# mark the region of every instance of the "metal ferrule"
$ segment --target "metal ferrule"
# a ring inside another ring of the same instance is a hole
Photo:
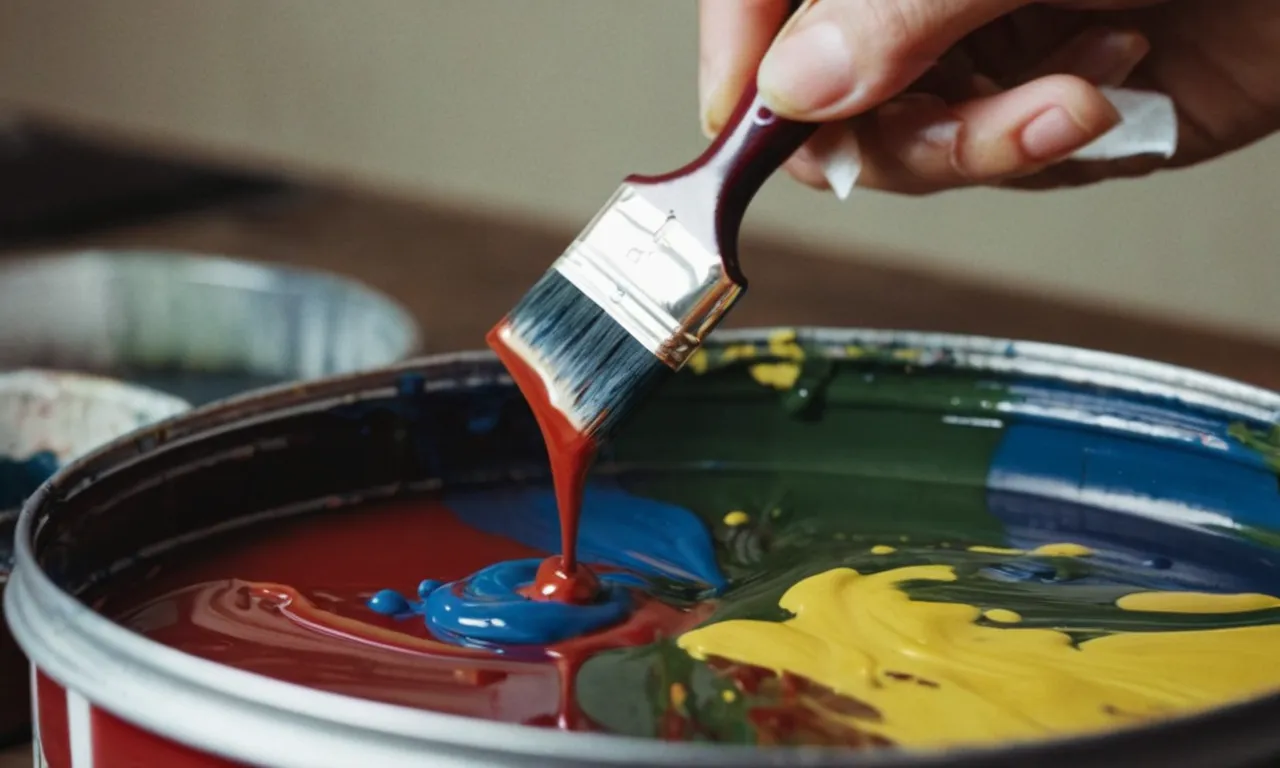
[[[741,294],[743,288],[728,277],[718,252],[705,244],[677,219],[674,213],[654,204],[636,187],[624,183],[553,267],[671,369],[680,369]]]

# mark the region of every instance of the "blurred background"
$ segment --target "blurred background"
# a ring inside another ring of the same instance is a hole
[[[66,0],[6,0],[0,4],[0,99],[9,117],[24,114],[170,151],[371,190],[571,230],[584,223],[628,171],[664,171],[692,157],[703,144],[695,115],[696,14],[693,0],[324,0],[115,0],[103,4]],[[1280,140],[1273,140],[1206,168],[1048,196],[975,191],[916,201],[862,193],[845,205],[781,180],[770,185],[749,217],[750,233],[835,258],[912,268],[1263,339],[1280,338],[1280,303],[1272,300],[1280,275],[1275,178],[1280,170]],[[424,241],[418,259],[445,258]]]

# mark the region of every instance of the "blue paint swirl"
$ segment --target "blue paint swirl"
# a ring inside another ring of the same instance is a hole
[[[442,642],[503,652],[504,646],[549,645],[609,627],[625,620],[634,606],[635,590],[651,590],[653,579],[663,579],[711,591],[722,589],[727,582],[718,567],[711,535],[698,517],[684,508],[636,496],[615,486],[589,486],[584,497],[578,554],[581,562],[621,569],[598,574],[602,591],[595,602],[585,605],[531,600],[520,593],[534,582],[540,560],[526,559],[496,563],[463,580],[445,584],[430,579],[420,583],[416,602],[393,590],[381,590],[366,603],[376,613],[403,619],[421,617],[432,634]],[[549,553],[559,550],[559,525],[554,493],[547,488],[509,487],[447,494],[445,504],[465,523],[485,533],[506,537]]]
[[[446,643],[501,651],[503,645],[549,645],[613,625],[625,619],[632,608],[631,588],[644,587],[644,581],[626,573],[604,573],[600,578],[600,596],[588,606],[528,599],[520,592],[530,586],[538,573],[539,559],[520,559],[495,564],[477,572],[468,579],[447,584],[429,580],[419,586],[419,600],[409,600],[395,590],[383,589],[369,600],[370,611],[399,618],[421,616],[432,634]]]
[[[440,640],[461,646],[486,648],[501,651],[502,645],[549,645],[619,623],[626,618],[633,604],[630,589],[644,586],[644,581],[628,574],[606,573],[600,576],[601,592],[596,602],[586,605],[531,600],[520,593],[533,584],[540,562],[537,558],[496,563],[461,581],[444,584],[428,580],[419,587],[419,601],[410,601],[393,590],[381,590],[367,604],[376,613],[401,618],[422,616],[428,629]]]
[[[608,565],[647,576],[703,585],[716,591],[727,584],[717,564],[713,540],[703,522],[693,512],[675,505],[634,495],[614,485],[594,484],[585,490],[578,539],[578,559],[583,562]],[[553,491],[549,488],[512,486],[445,495],[444,503],[465,523],[483,532],[510,538],[524,545],[548,552],[558,552],[560,540],[558,511]]]

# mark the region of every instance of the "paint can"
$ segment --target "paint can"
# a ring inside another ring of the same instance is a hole
[[[182,252],[115,250],[94,250],[7,259],[0,263],[0,368],[33,367],[94,372],[169,392],[197,405],[257,387],[369,369],[401,360],[418,351],[421,341],[418,327],[407,311],[388,297],[351,279],[314,270]]]
[[[0,374],[0,595],[4,593],[13,557],[13,534],[22,502],[62,465],[126,433],[177,414],[190,408],[184,401],[162,393],[95,376],[35,370],[22,370]],[[0,744],[26,738],[30,709],[27,695],[28,665],[5,627],[0,627]]]
[[[295,686],[206,661],[151,642],[97,614],[76,597],[106,587],[120,566],[183,541],[268,517],[306,513],[337,500],[365,499],[540,473],[546,461],[527,411],[476,432],[496,393],[511,395],[511,383],[491,355],[474,353],[428,359],[220,402],[120,440],[74,463],[34,495],[19,521],[15,575],[6,598],[7,621],[34,663],[37,765],[64,768],[164,765],[176,768],[250,765],[290,768],[437,766],[1023,766],[1247,766],[1273,764],[1280,755],[1280,694],[1103,735],[940,753],[866,753],[681,743],[530,728],[414,710]],[[761,388],[775,387],[787,417],[825,430],[821,386],[835,364],[865,371],[866,377],[906,374],[919,383],[910,400],[877,396],[857,402],[856,408],[902,412],[1005,438],[1004,457],[973,478],[1017,546],[1052,537],[1089,543],[1127,515],[1186,523],[1184,536],[1160,544],[1188,567],[1242,567],[1240,578],[1280,583],[1280,504],[1272,430],[1280,413],[1280,395],[1219,377],[1125,357],[1034,343],[919,333],[812,329],[725,332],[627,430],[654,434],[664,456],[708,462],[772,450],[768,440],[737,434],[712,443],[697,439],[706,425],[706,399],[699,400],[697,373],[749,360]],[[947,381],[958,376],[979,384],[971,415],[955,416]],[[1014,519],[1000,501],[1007,494],[1035,494],[1046,511]],[[1248,537],[1267,555],[1236,564],[1234,548]],[[1035,447],[1037,430],[1056,430],[1051,452]],[[604,465],[647,458],[620,450],[602,458]],[[758,388],[738,387],[754,404],[761,396]],[[732,410],[738,401],[726,396],[715,408]],[[1138,444],[1155,453],[1123,449]]]

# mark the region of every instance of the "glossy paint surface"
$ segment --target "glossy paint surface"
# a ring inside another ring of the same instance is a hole
[[[735,743],[926,747],[1093,732],[1173,716],[1280,688],[1280,665],[1273,657],[1280,590],[1276,432],[1269,426],[1171,399],[959,370],[910,348],[817,350],[785,333],[765,343],[720,347],[690,365],[601,457],[585,499],[578,554],[601,578],[601,596],[578,605],[529,599],[537,562],[561,547],[553,490],[538,480],[446,487],[442,494],[273,522],[136,568],[100,594],[98,608],[138,631],[194,654],[279,678],[381,701],[540,726]],[[909,653],[912,641],[940,651],[932,658]]]

